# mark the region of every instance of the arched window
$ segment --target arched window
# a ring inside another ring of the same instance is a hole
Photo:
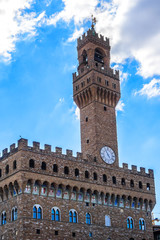
[[[85,49],[82,54],[83,58],[83,63],[86,64],[88,62],[87,53]]]
[[[13,162],[13,169],[14,171],[17,167],[17,163],[15,159]]]
[[[147,183],[147,189],[149,192],[150,188],[150,183]]]
[[[103,182],[107,182],[107,178],[106,174],[103,174]]]
[[[89,176],[89,172],[87,171],[85,171],[85,178],[87,178],[88,180]]]
[[[127,228],[129,229],[133,229],[133,218],[132,217],[128,217],[127,220]]]
[[[33,218],[36,219],[42,219],[42,207],[40,205],[36,204],[33,206]]]
[[[46,170],[46,162],[43,161],[41,165],[41,168],[42,170]]]
[[[131,178],[130,183],[130,187],[134,187],[134,182]]]
[[[13,207],[15,208],[12,208],[11,217],[11,221],[13,221],[17,220],[17,207]]]
[[[143,182],[139,181],[139,188],[142,189],[143,187],[142,183]]]
[[[77,212],[73,209],[69,211],[69,222],[73,223],[77,223]]]
[[[96,48],[95,51],[94,60],[100,63],[104,63],[103,59],[103,55],[101,51],[100,50]]]
[[[93,179],[96,180],[97,180],[97,173],[95,171],[93,174]]]
[[[34,168],[35,166],[35,161],[32,159],[30,159],[29,162],[29,166],[30,168]]]
[[[55,207],[53,207],[51,211],[51,220],[56,221],[60,221],[60,212],[59,208]]]
[[[113,175],[112,180],[113,184],[116,184],[116,177],[114,176]]]
[[[5,173],[8,174],[9,172],[9,165],[7,165],[5,169]]]
[[[68,174],[67,175],[69,174],[69,169],[66,165],[64,168],[64,174]]]
[[[140,218],[139,221],[139,229],[144,231],[145,229],[146,231],[145,226],[145,222],[143,218]]]
[[[54,207],[51,212],[51,220],[55,221],[55,212]]]
[[[53,166],[53,172],[58,172],[58,166],[59,165],[55,164]]]
[[[89,224],[90,226],[91,222],[91,217],[90,213],[86,213],[86,224]]]
[[[76,168],[75,171],[75,176],[79,176],[79,169]]]
[[[60,212],[58,208],[56,211],[56,216],[55,220],[58,221],[60,221]]]
[[[111,226],[111,223],[110,216],[106,215],[105,218],[105,226]]]
[[[6,223],[6,212],[4,210],[1,215],[1,225],[5,225]]]
[[[121,181],[121,183],[124,187],[125,185],[125,178],[122,178]]]

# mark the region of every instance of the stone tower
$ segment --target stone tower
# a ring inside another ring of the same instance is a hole
[[[78,52],[78,60],[79,64],[78,69],[78,75],[74,74],[73,77],[73,88],[74,100],[80,109],[81,138],[82,153],[86,156],[88,154],[101,161],[103,160],[107,163],[118,167],[118,152],[117,141],[116,118],[115,109],[120,97],[120,90],[119,71],[114,71],[110,67],[110,50],[109,39],[102,36],[99,37],[93,28],[88,30],[87,34],[78,39],[78,44],[77,48]]]

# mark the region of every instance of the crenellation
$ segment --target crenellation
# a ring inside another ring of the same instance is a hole
[[[58,147],[55,147],[55,152],[59,154],[62,154],[62,148]]]
[[[23,138],[20,138],[18,141],[18,150],[26,149],[28,146],[28,140]]]
[[[149,176],[152,178],[154,178],[154,171],[152,169],[148,169]]]
[[[123,163],[122,166],[123,169],[128,170],[128,164],[127,163]]]
[[[8,154],[8,148],[6,148],[2,150],[2,157],[3,157]]]
[[[40,142],[33,141],[33,150],[37,150],[36,151],[40,150]]]
[[[83,158],[83,154],[79,152],[77,152],[77,158],[78,160],[82,160]]]
[[[14,142],[11,146],[10,144],[10,153],[14,152],[16,147],[16,146]]]
[[[146,174],[145,169],[144,167],[140,167],[140,173],[142,174]]]
[[[137,166],[133,165],[131,165],[131,168],[133,172],[137,172]]]
[[[66,149],[66,155],[70,157],[74,156],[73,155],[73,151],[72,150]]]
[[[45,144],[44,146],[44,150],[49,153],[51,153],[51,145]]]

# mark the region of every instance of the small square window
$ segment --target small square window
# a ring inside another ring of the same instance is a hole
[[[76,233],[74,232],[72,232],[72,237],[76,237]]]
[[[58,231],[55,231],[55,235],[58,235]]]
[[[36,233],[39,234],[40,234],[40,229],[36,229]]]

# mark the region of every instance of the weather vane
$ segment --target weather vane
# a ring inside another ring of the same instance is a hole
[[[91,16],[92,18],[92,26],[91,24],[92,29],[93,29],[97,21],[95,17],[93,15]]]

